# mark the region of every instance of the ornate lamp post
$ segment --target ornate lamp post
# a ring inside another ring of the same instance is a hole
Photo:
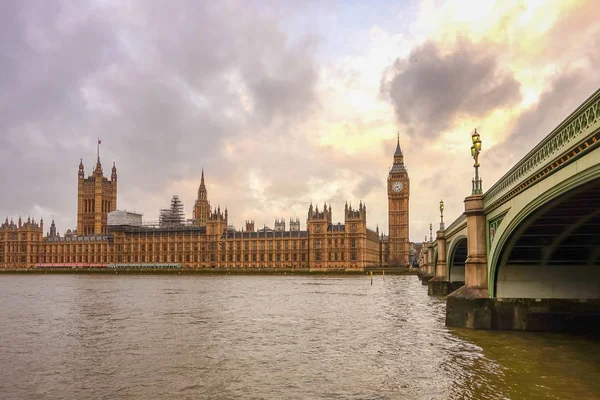
[[[474,166],[475,170],[475,177],[472,182],[472,195],[482,195],[482,182],[478,172],[480,164],[479,165],[478,159],[481,148],[482,143],[480,139],[480,136],[476,129],[475,129],[472,135],[472,141],[473,145],[471,147],[471,154],[475,162]]]
[[[424,242],[425,243],[427,243],[427,235],[425,235]]]
[[[430,222],[429,230],[430,228],[430,242],[433,242],[432,232],[432,228],[433,228],[432,224]]]
[[[440,200],[440,204],[439,207],[441,220],[440,225],[440,229],[442,232],[445,228],[445,227],[443,219],[444,204],[443,200],[444,199]]]

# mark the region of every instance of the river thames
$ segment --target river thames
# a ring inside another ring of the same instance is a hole
[[[600,343],[597,338],[557,334],[476,331],[445,328],[445,301],[427,296],[427,290],[415,276],[375,276],[372,286],[367,276],[213,276],[5,275],[0,277],[0,398],[5,399],[205,399],[600,399]]]

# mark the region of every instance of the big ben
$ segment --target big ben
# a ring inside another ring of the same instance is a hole
[[[408,173],[404,165],[403,154],[399,145],[399,135],[397,145],[394,155],[394,162],[388,176],[388,212],[389,234],[389,260],[387,264],[397,266],[409,266],[409,199],[410,193]]]

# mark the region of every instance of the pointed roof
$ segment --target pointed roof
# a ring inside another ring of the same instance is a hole
[[[204,172],[202,167],[201,180],[201,181],[200,185],[203,186],[205,185],[204,180]]]
[[[398,157],[402,156],[402,153],[399,142],[399,135],[398,133],[398,138],[396,150],[395,149],[394,157]]]

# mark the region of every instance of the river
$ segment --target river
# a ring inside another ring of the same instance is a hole
[[[0,399],[10,399],[358,399],[600,399],[600,342],[598,338],[558,334],[476,331],[446,328],[444,324],[445,301],[430,297],[416,276],[375,276],[372,286],[367,276],[117,276],[115,275],[0,275]]]

